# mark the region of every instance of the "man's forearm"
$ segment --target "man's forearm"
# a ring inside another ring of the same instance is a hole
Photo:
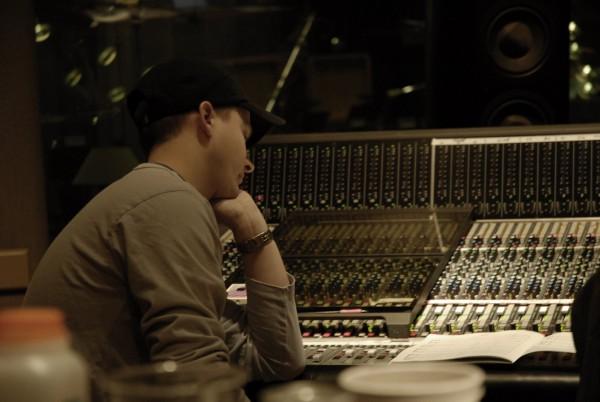
[[[276,243],[272,241],[260,249],[251,253],[243,254],[243,258],[246,277],[251,278],[257,281],[274,286],[281,287],[287,287],[289,284],[288,278],[283,261]]]

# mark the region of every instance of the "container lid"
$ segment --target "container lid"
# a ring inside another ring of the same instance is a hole
[[[64,315],[58,308],[44,307],[38,308],[12,308],[0,310],[0,344],[9,344],[25,343],[33,341],[64,339],[68,337],[68,331],[65,325],[65,320]]]
[[[272,386],[271,386],[262,391],[259,400],[262,402],[279,402],[283,401],[288,402],[349,402],[354,401],[354,397],[348,393],[344,392],[338,387],[331,383],[308,380],[300,380]]]
[[[383,397],[414,396],[429,396],[449,394],[474,389],[481,387],[485,378],[485,373],[478,367],[462,363],[455,363],[438,362],[434,363],[405,363],[396,365],[376,367],[370,366],[362,366],[345,369],[338,377],[338,383],[342,389],[358,394]]]

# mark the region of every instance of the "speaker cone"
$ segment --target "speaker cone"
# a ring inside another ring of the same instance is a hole
[[[497,67],[506,72],[515,75],[525,75],[534,71],[543,63],[547,56],[549,39],[547,25],[542,17],[532,9],[523,7],[516,7],[504,10],[491,23],[487,32],[487,42],[488,52]]]
[[[520,93],[513,93],[513,95],[499,97],[494,101],[490,105],[484,113],[482,124],[486,126],[518,126],[527,125],[548,124],[552,122],[554,117],[551,107],[540,97],[534,94]]]

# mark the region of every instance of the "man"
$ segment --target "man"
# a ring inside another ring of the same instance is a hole
[[[144,76],[128,97],[128,107],[140,131],[142,144],[149,153],[148,161],[108,187],[87,204],[54,240],[37,268],[25,298],[25,305],[52,305],[63,309],[74,338],[74,346],[89,361],[94,376],[123,366],[157,361],[172,360],[189,365],[220,367],[232,364],[245,366],[251,379],[272,380],[291,379],[303,370],[303,354],[293,294],[293,278],[286,273],[281,257],[260,211],[250,196],[239,188],[245,174],[254,169],[247,157],[246,145],[255,143],[272,125],[285,123],[282,119],[249,103],[231,77],[209,62],[175,61],[156,66]],[[222,254],[218,228],[219,223],[231,229],[243,255],[248,298],[245,310],[227,300],[221,273]]]

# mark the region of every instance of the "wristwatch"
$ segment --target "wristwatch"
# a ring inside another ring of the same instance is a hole
[[[260,233],[249,239],[239,243],[236,243],[236,246],[240,252],[246,254],[255,252],[261,249],[273,240],[273,236],[271,231],[268,229],[265,231]]]

